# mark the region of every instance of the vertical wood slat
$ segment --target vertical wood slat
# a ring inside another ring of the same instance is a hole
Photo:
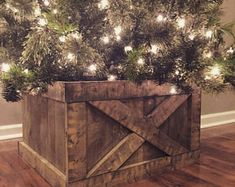
[[[201,114],[201,91],[199,88],[195,87],[192,89],[194,89],[191,97],[191,117],[191,149],[192,151],[199,150],[200,148],[200,134]]]
[[[84,102],[82,103],[78,103],[68,104],[67,107],[67,135],[68,163],[68,180],[71,181],[82,179],[86,177],[87,173],[87,114],[86,103]]]

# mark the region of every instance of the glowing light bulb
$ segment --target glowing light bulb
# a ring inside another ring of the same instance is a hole
[[[52,13],[55,14],[59,13],[58,12],[58,10],[57,9],[53,9]]]
[[[6,63],[2,63],[1,68],[2,72],[8,72],[10,69],[10,65]]]
[[[114,29],[116,35],[120,35],[122,31],[122,27],[120,26],[118,26],[114,28]]]
[[[40,7],[36,7],[34,11],[34,14],[36,17],[41,16],[41,11]]]
[[[46,26],[48,22],[45,18],[41,18],[38,20],[38,24],[41,26]]]
[[[102,38],[102,40],[104,44],[108,44],[110,41],[109,37],[107,36],[106,36]]]
[[[26,69],[25,68],[24,73],[28,74],[30,72],[28,71],[30,70]]]
[[[158,45],[154,44],[152,44],[150,50],[149,48],[149,52],[154,53],[152,54],[157,54],[159,50],[159,49]]]
[[[89,66],[88,69],[90,72],[95,73],[97,69],[97,65],[95,64],[93,64]]]
[[[139,58],[137,62],[139,65],[144,65],[145,64],[145,60],[143,58]]]
[[[43,2],[45,6],[49,6],[50,4],[49,0],[43,0]]]
[[[181,74],[180,73],[179,70],[176,70],[175,73],[177,75]]]
[[[177,24],[179,28],[184,28],[186,24],[186,20],[184,18],[180,18],[177,20]]]
[[[177,91],[177,87],[175,86],[171,86],[169,93],[173,95],[179,93]]]
[[[192,33],[189,35],[189,39],[192,40],[194,40],[196,36],[194,35],[196,34]]]
[[[208,30],[207,32],[206,30],[205,37],[208,38],[212,38],[213,32],[212,30]]]
[[[134,49],[130,46],[126,46],[124,49],[125,52],[127,53],[133,50]]]
[[[59,38],[60,42],[64,43],[66,40],[66,36],[60,36]]]
[[[233,54],[234,52],[234,50],[231,46],[230,49],[226,52],[229,54]]]
[[[219,66],[216,66],[212,67],[212,68],[210,72],[211,75],[215,77],[217,77],[221,75],[221,70]]]
[[[121,40],[121,36],[117,35],[119,36],[116,36],[116,40],[119,41]]]
[[[115,81],[117,78],[117,76],[113,75],[109,75],[108,77],[108,81]]]
[[[109,1],[107,0],[100,0],[100,2],[98,3],[98,7],[101,11],[102,10],[109,8]]]
[[[69,61],[73,61],[75,59],[75,55],[73,53],[69,52],[67,55],[67,58]]]
[[[207,58],[212,58],[213,57],[213,53],[212,52],[209,52],[205,53],[204,57]]]
[[[163,15],[159,14],[161,15],[158,15],[157,20],[157,22],[161,22],[166,21],[166,19]]]

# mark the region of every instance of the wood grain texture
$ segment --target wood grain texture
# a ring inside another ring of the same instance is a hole
[[[104,173],[109,172],[115,171],[120,168],[127,159],[145,142],[145,140],[137,135],[133,133],[126,137],[118,144],[104,157],[93,167],[89,173],[88,172],[87,178],[95,175],[99,175]]]
[[[200,163],[196,164],[172,171],[168,171],[163,173],[155,172],[147,179],[135,183],[124,185],[115,185],[121,187],[172,187],[181,186],[200,187],[234,187],[235,183],[235,153],[234,149],[235,143],[235,124],[229,125],[206,129],[203,129],[201,135],[201,152]],[[5,187],[51,187],[48,183],[32,169],[21,160],[17,152],[17,141],[6,141],[0,142],[0,186]],[[112,181],[109,186],[112,186]]]
[[[107,115],[117,121],[125,127],[129,129],[145,139],[147,141],[148,141],[155,146],[170,155],[181,154],[179,153],[187,152],[187,149],[186,149],[162,132],[160,132],[152,121],[135,115],[135,112],[133,111],[128,107],[119,101],[114,100],[112,101],[100,101],[88,102],[92,105],[103,112]]]

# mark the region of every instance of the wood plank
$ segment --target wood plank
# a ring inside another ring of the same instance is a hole
[[[158,128],[174,113],[182,104],[186,102],[189,96],[190,95],[182,95],[178,96],[172,96],[164,100],[151,114],[147,116],[147,117],[151,119],[152,123],[154,123],[157,128]]]
[[[182,153],[188,151],[184,147],[180,145],[176,142],[169,138],[168,136],[161,132],[156,128],[154,124],[149,123],[146,119],[135,115],[135,112],[133,111],[128,107],[119,101],[95,101],[93,102],[88,102],[92,105],[103,112],[110,117],[117,121],[125,127],[129,129],[145,139],[145,140],[149,142],[166,153],[170,155],[174,155]]]
[[[86,101],[109,100],[121,99],[136,98],[142,97],[161,96],[166,96],[173,95],[169,93],[172,85],[168,84],[158,85],[152,81],[146,81],[139,85],[129,81],[92,81],[88,82],[84,81],[78,82],[62,82],[65,86],[65,102],[71,103],[76,102]],[[183,94],[180,91],[179,94]]]
[[[31,167],[32,167],[39,172],[41,176],[47,180],[52,186],[55,186],[66,187],[66,178],[64,174],[60,172],[60,171],[44,158],[41,156],[36,152],[29,147],[29,146],[22,142],[20,142],[19,145],[19,153],[22,158],[28,163],[29,163]]]
[[[194,86],[193,88],[193,92],[191,98],[191,107],[190,105],[191,111],[191,150],[198,150],[200,147],[200,140],[201,116],[201,91],[198,87]]]
[[[152,173],[156,173],[155,172],[169,169],[171,166],[171,161],[170,157],[164,157],[166,158],[162,158],[141,163],[132,165],[133,166],[126,167],[119,170],[113,173],[108,173],[98,176],[92,177],[86,180],[79,181],[72,183],[69,184],[69,187],[92,187],[111,186],[109,187],[124,185],[124,183],[128,183],[135,182],[143,178],[149,177]]]
[[[67,107],[67,134],[68,162],[68,180],[71,181],[78,180],[86,177],[87,171],[87,146],[86,148],[87,140],[87,112],[86,103],[74,103],[72,104],[68,104]]]
[[[88,178],[92,176],[98,175],[109,172],[115,171],[120,168],[123,164],[125,162],[126,162],[129,157],[145,142],[145,140],[137,135],[133,133],[126,137],[118,144],[103,158],[94,166],[88,174],[87,177]]]

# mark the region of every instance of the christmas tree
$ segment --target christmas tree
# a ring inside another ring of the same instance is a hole
[[[2,67],[1,80],[3,87],[3,96],[8,101],[19,101],[24,94],[37,94],[46,91],[48,85],[56,81],[129,80],[139,83],[145,80],[154,80],[156,84],[171,83],[185,90],[190,90],[190,86],[195,84],[208,91],[222,91],[227,84],[235,85],[235,58],[233,46],[226,46],[224,39],[226,34],[234,41],[233,24],[223,25],[220,20],[221,12],[220,5],[224,2],[221,0],[111,0],[0,0],[0,62]]]

